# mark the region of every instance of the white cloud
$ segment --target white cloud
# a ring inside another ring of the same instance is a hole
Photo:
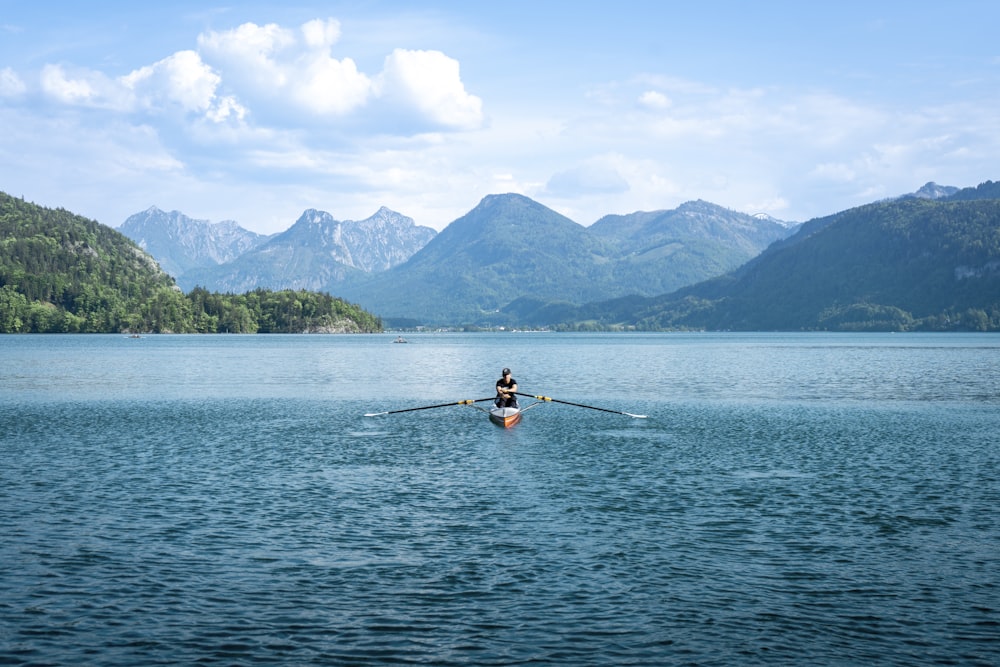
[[[458,62],[438,51],[416,51],[396,49],[385,58],[383,71],[371,77],[360,71],[352,57],[334,58],[332,48],[340,39],[340,23],[332,19],[305,22],[297,32],[274,24],[261,26],[249,22],[229,31],[203,33],[197,41],[204,58],[221,70],[225,85],[235,92],[238,98],[252,101],[253,110],[277,123],[294,111],[331,120],[348,115],[376,102],[388,104],[392,109],[374,113],[383,118],[396,114],[393,125],[408,128],[415,126],[466,129],[479,127],[482,122],[482,101],[465,90],[460,78]],[[406,120],[407,116],[415,116],[418,121]]]
[[[238,98],[250,101],[255,111],[273,122],[279,121],[295,111],[321,117],[339,117],[350,113],[365,105],[369,98],[372,85],[370,79],[358,70],[354,61],[349,58],[338,60],[332,56],[331,49],[341,35],[338,21],[317,19],[304,24],[298,32],[272,24],[261,26],[248,22],[231,31],[203,33],[198,39],[199,47],[206,60],[217,65],[224,78],[226,86],[235,91]]]
[[[124,85],[135,91],[145,106],[152,107],[164,101],[177,105],[186,111],[204,113],[210,110],[216,102],[216,91],[222,79],[204,63],[196,52],[187,50],[178,52],[152,65],[134,71],[122,79]]]
[[[61,66],[55,65],[47,65],[41,70],[40,81],[43,92],[63,103],[72,104],[84,103],[95,97],[96,93],[92,86],[84,79],[72,79],[66,74]]]
[[[47,65],[42,68],[39,79],[42,93],[59,104],[103,109],[123,113],[140,111],[156,114],[174,109],[216,122],[243,120],[247,111],[235,98],[216,94],[222,80],[195,52],[186,50],[178,52],[151,65],[137,69],[124,76],[112,79],[102,72],[81,68],[70,71],[60,65]]]
[[[283,88],[287,83],[287,68],[277,61],[276,56],[296,43],[295,33],[274,24],[262,26],[246,22],[235,29],[221,32],[210,31],[199,36],[197,41],[201,55],[218,68],[226,78],[227,84],[240,89],[265,93],[276,88]]]
[[[482,100],[464,89],[458,61],[439,51],[396,49],[385,56],[382,71],[371,75],[359,70],[354,58],[334,56],[333,50],[341,38],[341,24],[333,19],[314,19],[292,30],[277,24],[244,23],[230,30],[203,32],[197,39],[197,50],[182,50],[116,78],[97,70],[58,64],[45,65],[40,74],[40,88],[47,99],[60,105],[99,108],[121,112],[170,116],[187,124],[208,122],[236,126],[252,123],[259,128],[311,130],[312,137],[326,143],[365,134],[412,135],[436,131],[477,129],[483,126]],[[9,68],[0,71],[0,94],[11,98],[27,89],[16,72]],[[345,132],[330,134],[323,131],[338,125]]]
[[[315,19],[304,24],[301,29],[307,46],[312,49],[317,50],[326,50],[333,46],[340,38],[340,27],[339,22],[333,19],[321,20],[323,19]]]
[[[317,115],[329,115],[338,116],[347,114],[364,105],[368,100],[371,90],[371,80],[366,76],[359,72],[353,60],[346,58],[340,61],[321,55],[301,59],[297,78],[292,87],[292,98],[303,108]]]
[[[22,79],[10,67],[5,67],[0,72],[0,96],[5,97],[14,97],[23,94],[26,90],[26,86]]]
[[[480,127],[483,121],[482,100],[466,91],[460,77],[460,67],[457,61],[438,51],[420,51],[396,49],[387,57],[377,85],[380,97],[403,107],[416,109],[427,122],[447,128],[472,129]]]
[[[665,109],[671,106],[672,102],[667,96],[659,92],[650,90],[643,93],[639,98],[639,104],[644,107],[657,110]]]
[[[247,110],[234,98],[230,96],[218,98],[211,109],[207,112],[206,117],[210,120],[217,123],[223,123],[227,121],[242,122],[245,118],[247,114]]]
[[[118,82],[97,71],[84,69],[80,69],[69,72],[60,65],[49,64],[43,67],[40,74],[40,85],[44,94],[62,104],[119,110],[128,110],[133,104],[130,93]]]

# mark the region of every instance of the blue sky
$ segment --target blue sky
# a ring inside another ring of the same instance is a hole
[[[152,205],[214,222],[229,219],[262,234],[286,230],[306,208],[318,208],[341,220],[366,218],[383,205],[439,230],[474,207],[485,194],[523,193],[587,226],[605,214],[672,208],[700,198],[737,210],[799,221],[915,190],[928,181],[964,187],[1000,178],[1000,7],[996,1],[803,3],[795,2],[438,2],[291,0],[287,2],[72,2],[0,0],[0,190],[49,207],[62,207],[113,226]]]

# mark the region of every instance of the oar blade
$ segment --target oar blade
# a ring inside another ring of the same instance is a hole
[[[493,400],[491,396],[490,398],[468,399],[447,403],[409,408],[396,410],[372,413],[365,413],[364,417],[372,417],[431,409],[446,407],[450,407],[458,405],[471,405],[478,402]]]
[[[519,395],[535,398],[540,401],[548,401],[589,409],[616,414],[624,415],[633,418],[646,419],[647,415],[638,415],[626,412],[600,407],[571,402],[557,399],[546,396],[541,396],[517,392],[515,392]]]

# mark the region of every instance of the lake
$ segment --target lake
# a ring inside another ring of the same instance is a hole
[[[1000,654],[1000,336],[989,334],[681,334],[421,333],[393,345],[394,336],[2,336],[0,344],[0,664],[451,665],[846,665],[998,665]],[[510,366],[522,392],[647,416],[643,419],[550,402],[531,406],[512,429],[496,428],[477,407],[461,405],[373,417],[364,414],[489,397],[502,367]]]

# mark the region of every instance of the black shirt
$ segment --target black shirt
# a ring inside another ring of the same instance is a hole
[[[512,377],[507,381],[502,378],[497,381],[497,387],[498,391],[501,389],[508,391],[517,384],[516,380]]]

